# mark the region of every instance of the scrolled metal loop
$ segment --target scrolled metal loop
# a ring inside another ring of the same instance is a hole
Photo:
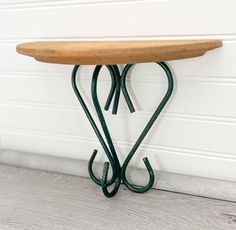
[[[107,177],[109,169],[109,162],[105,162],[104,165],[102,180],[102,190],[104,195],[109,198],[114,196],[117,192],[119,189],[121,181],[120,170],[118,172],[117,177],[114,183],[114,188],[109,193],[108,188]]]
[[[108,69],[111,77],[111,88],[109,93],[105,104],[104,109],[105,110],[107,111],[109,108],[112,100],[114,96],[114,94],[117,88],[116,85],[117,87],[117,79],[116,74],[111,66],[107,66]]]
[[[135,153],[138,148],[149,131],[161,112],[169,99],[173,91],[173,77],[171,72],[168,66],[163,62],[157,62],[158,65],[165,71],[168,81],[168,87],[167,91],[165,95],[153,114],[145,127],[137,140],[131,150],[124,162],[121,168],[121,177],[123,182],[129,190],[134,191],[132,192],[142,193],[147,191],[153,186],[154,182],[154,175],[153,170],[147,158],[144,158],[143,160],[148,171],[149,175],[149,181],[147,185],[143,187],[141,186],[135,186],[130,183],[126,177],[126,172],[128,165]],[[125,67],[121,77],[122,87],[123,92],[127,92],[126,85],[125,86],[126,77],[128,72],[132,66],[131,64]]]
[[[115,163],[113,159],[113,157],[102,136],[91,114],[82,97],[77,86],[76,81],[76,74],[79,68],[79,65],[75,65],[77,66],[74,66],[71,77],[72,86],[77,98],[81,105],[93,129],[96,135],[102,146],[104,151],[108,158],[110,163],[111,163],[113,173],[111,178],[107,183],[108,185],[113,184],[117,177],[117,171]],[[88,168],[89,170],[89,174],[92,175],[91,177],[94,182],[99,185],[102,186],[102,180],[95,177],[95,176],[92,170],[92,164],[97,153],[98,152],[94,151],[90,159],[90,163]]]
[[[149,174],[149,180],[146,186],[131,185],[126,176],[126,171],[129,164],[136,151],[151,128],[171,96],[173,89],[173,78],[169,67],[163,62],[156,62],[165,71],[168,81],[168,87],[167,92],[149,120],[145,127],[127,156],[122,166],[121,166],[114,146],[98,99],[97,92],[97,82],[100,71],[102,67],[101,65],[97,65],[94,70],[92,80],[91,89],[92,99],[105,138],[105,141],[97,126],[80,93],[76,84],[76,74],[79,66],[75,66],[72,72],[72,85],[75,93],[91,125],[96,135],[99,140],[106,155],[109,161],[104,163],[102,178],[100,179],[96,177],[93,171],[93,164],[98,150],[94,150],[89,161],[88,168],[91,179],[97,184],[102,187],[102,191],[106,197],[111,197],[116,194],[120,186],[121,181],[123,181],[124,185],[130,190],[137,193],[142,193],[148,191],[153,186],[155,177],[154,178],[154,173],[147,157],[143,159],[144,163]],[[114,102],[112,111],[113,115],[117,113],[118,106],[120,95],[120,88],[121,88],[130,111],[131,112],[135,111],[134,107],[127,90],[126,83],[126,78],[128,73],[133,65],[134,64],[127,64],[121,74],[120,73],[117,65],[108,65],[106,66],[111,76],[111,88],[104,109],[108,110],[110,106],[111,102],[114,96]],[[109,169],[109,165],[111,165],[112,171],[111,179],[107,180]],[[114,184],[113,190],[108,191],[108,187]]]
[[[117,156],[116,151],[111,138],[102,110],[98,99],[97,92],[97,82],[100,70],[101,70],[102,66],[99,65],[95,67],[92,78],[91,88],[91,92],[92,98],[96,112],[98,117],[104,134],[112,156],[112,161],[110,161],[113,171],[116,171],[117,177],[115,181],[115,187],[111,193],[108,192],[107,187],[108,186],[110,185],[107,181],[108,168],[109,164],[106,163],[104,166],[104,171],[103,175],[106,175],[106,177],[103,176],[102,183],[102,187],[103,189],[104,195],[109,197],[114,195],[118,190],[119,186],[118,183],[120,183],[120,177],[117,176],[120,174],[120,165],[119,160]],[[108,70],[113,71],[113,67],[111,66],[107,66]],[[117,92],[116,95],[115,100],[116,102],[117,96]],[[118,94],[118,100],[119,98],[119,92]],[[90,175],[94,176],[94,173]],[[91,164],[91,169],[92,167],[92,162]],[[103,180],[104,178],[105,180],[104,182]]]

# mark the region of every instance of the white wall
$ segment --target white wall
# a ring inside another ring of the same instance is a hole
[[[235,104],[236,96],[236,0],[230,0],[135,0],[85,0],[54,1],[50,0],[1,0],[0,7],[0,138],[2,149],[7,149],[83,159],[89,159],[93,148],[101,149],[91,128],[72,91],[70,83],[71,66],[40,63],[31,58],[17,54],[15,50],[16,44],[29,41],[47,40],[130,39],[186,39],[217,38],[223,40],[223,47],[207,53],[204,57],[168,62],[173,71],[175,79],[175,88],[173,96],[133,161],[133,165],[143,167],[142,157],[147,155],[155,169],[212,178],[236,181],[236,108]],[[125,156],[150,115],[166,90],[166,80],[160,69],[155,64],[143,64],[136,67],[132,72],[128,86],[132,92],[132,97],[138,110],[135,114],[130,115],[122,96],[118,116],[113,116],[110,111],[105,113],[121,159]],[[79,84],[87,99],[90,98],[90,78],[92,66],[81,68]],[[99,85],[101,101],[105,102],[111,80],[104,68]],[[100,150],[99,160],[103,160],[103,152]]]

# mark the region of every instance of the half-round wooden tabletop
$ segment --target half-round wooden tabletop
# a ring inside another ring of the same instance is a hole
[[[183,59],[200,56],[204,54],[205,52],[222,46],[222,42],[219,40],[165,40],[163,41],[158,40],[154,41],[61,41],[35,42],[19,44],[16,49],[18,53],[33,57],[39,61],[52,63],[80,65],[80,64],[87,65],[91,65],[96,64],[100,65],[119,64],[128,64],[150,62],[154,62]]]

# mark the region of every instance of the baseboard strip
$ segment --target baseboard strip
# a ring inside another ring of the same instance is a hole
[[[154,188],[157,189],[194,195],[217,199],[225,200],[230,201],[236,201],[236,182],[218,180],[187,175],[178,174],[174,173],[159,171],[155,171],[156,179],[156,183],[154,184]],[[21,152],[9,150],[0,151],[0,163],[10,165],[53,172],[72,175],[84,177],[88,177],[87,166],[88,162],[83,160],[64,158],[64,157],[53,156],[31,153]],[[127,172],[129,173],[128,177],[136,184],[145,184],[148,178],[145,169],[132,168]],[[96,163],[94,167],[94,171],[98,173],[97,175],[101,174],[103,166],[104,165],[100,163]]]

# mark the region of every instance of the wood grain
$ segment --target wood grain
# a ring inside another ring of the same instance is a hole
[[[143,229],[174,230],[178,229],[185,230],[231,230],[236,229],[236,203],[222,201],[162,191],[152,190],[145,194],[135,194],[127,191],[123,186],[117,196],[112,199],[108,199],[103,196],[99,187],[97,186],[88,179],[72,176],[67,176],[59,174],[0,165],[0,229],[29,230],[62,230],[89,229],[104,230],[109,229],[118,230],[145,230]]]
[[[94,64],[118,64],[135,63],[152,62],[183,59],[200,56],[204,54],[205,52],[222,46],[222,42],[219,40],[169,40],[162,41],[157,41],[59,41],[35,42],[19,44],[16,49],[19,53],[33,57],[38,61],[62,64],[81,64],[85,65]]]

